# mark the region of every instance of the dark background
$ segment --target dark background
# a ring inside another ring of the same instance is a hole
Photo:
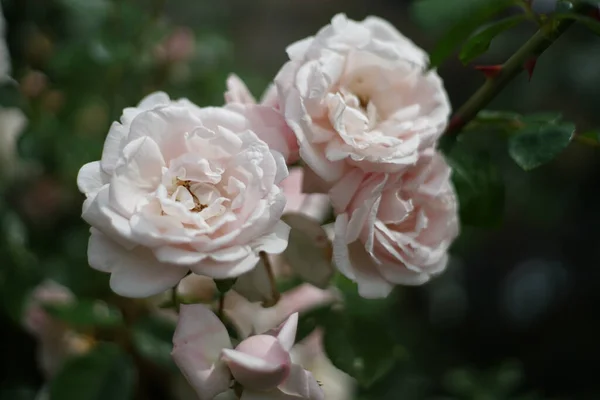
[[[20,280],[59,276],[68,281],[73,270],[86,268],[87,225],[79,219],[82,197],[77,192],[75,177],[80,166],[99,157],[106,130],[124,107],[135,104],[145,93],[162,88],[174,97],[186,96],[201,105],[222,104],[225,76],[234,71],[247,81],[257,97],[285,60],[285,45],[313,34],[339,11],[356,20],[372,14],[385,18],[426,50],[432,49],[444,19],[443,13],[419,19],[410,12],[410,0],[210,0],[152,2],[84,0],[3,0],[15,80],[22,85],[34,70],[45,75],[44,89],[33,96],[11,87],[1,89],[1,105],[23,107],[31,122],[18,144],[23,163],[18,177],[4,184],[0,206],[4,222],[0,251],[0,278],[3,304],[0,373],[1,399],[18,399],[43,383],[35,362],[35,341],[18,326],[18,301]],[[574,143],[554,162],[524,173],[507,155],[505,141],[494,132],[476,132],[480,145],[490,150],[505,182],[504,221],[492,229],[464,227],[446,274],[421,288],[404,288],[390,321],[398,327],[398,340],[409,353],[392,374],[369,392],[369,399],[439,399],[443,398],[506,399],[600,399],[598,376],[600,283],[600,220],[599,149]],[[557,111],[583,130],[600,125],[600,38],[577,26],[571,29],[539,59],[531,82],[524,74],[513,81],[489,108],[522,112]],[[483,76],[453,57],[439,68],[455,110],[483,83]],[[194,53],[176,64],[157,61],[152,48],[177,27],[189,27],[195,35]],[[535,30],[526,23],[498,37],[480,63],[503,63]]]

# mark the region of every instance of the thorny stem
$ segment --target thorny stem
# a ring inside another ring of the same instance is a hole
[[[260,252],[259,255],[265,267],[268,277],[271,289],[271,300],[263,302],[263,307],[272,307],[277,304],[280,298],[280,294],[277,288],[274,272],[267,253],[263,252]]]
[[[455,139],[461,131],[478,113],[482,109],[487,106],[508,83],[525,69],[525,65],[538,57],[570,27],[574,21],[569,19],[564,19],[557,21],[553,19],[549,19],[534,35],[503,64],[498,74],[489,78],[453,116],[445,133],[449,140],[450,144],[454,143]]]

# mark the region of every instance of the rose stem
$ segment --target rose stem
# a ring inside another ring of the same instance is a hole
[[[445,132],[449,139],[447,143],[451,146],[460,132],[478,113],[481,110],[488,105],[493,98],[514,78],[524,70],[527,63],[538,57],[557,39],[561,36],[574,21],[569,19],[564,19],[558,22],[553,19],[549,19],[534,35],[503,64],[499,72],[494,77],[488,78],[478,91],[473,94],[453,116],[449,125]]]
[[[225,293],[219,293],[219,301],[218,306],[217,315],[221,321],[225,322],[224,319],[224,315],[225,297]]]
[[[178,294],[177,292],[178,288],[178,284],[171,289],[171,298],[173,306],[176,312],[179,313],[180,305]]]
[[[272,298],[268,301],[263,303],[263,307],[271,307],[277,304],[280,298],[280,294],[277,288],[276,282],[272,266],[269,258],[267,253],[260,251],[259,255],[265,267],[268,277],[271,289],[271,294]]]

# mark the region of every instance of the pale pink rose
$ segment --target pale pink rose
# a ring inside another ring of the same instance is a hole
[[[92,344],[90,340],[70,329],[63,323],[55,319],[44,309],[44,305],[64,305],[72,303],[75,299],[70,290],[54,281],[45,281],[36,287],[31,294],[23,316],[23,325],[27,331],[35,337],[39,343],[37,355],[38,362],[47,379],[53,377],[63,364],[65,360],[69,357],[81,354],[87,351]]]
[[[256,123],[266,127],[256,134],[273,149],[281,153],[288,164],[292,164],[298,160],[298,143],[294,134],[285,121],[279,109],[279,100],[277,95],[277,91],[274,85],[270,85],[261,100],[259,105],[242,80],[235,75],[231,75],[227,80],[227,91],[224,96],[228,106],[245,115]]]
[[[227,393],[232,385],[232,377],[242,388],[242,400],[295,399],[319,400],[324,398],[321,390],[311,374],[298,365],[291,363],[290,351],[294,343],[298,319],[297,313],[293,315],[283,324],[277,330],[260,335],[250,336],[233,349],[225,327],[215,315],[203,305],[182,305],[179,322],[173,340],[174,344],[173,358],[197,393],[201,400],[210,400],[222,393]]]
[[[300,156],[326,185],[312,185],[323,191],[337,182],[354,166],[366,172],[399,172],[417,161],[420,151],[433,145],[445,128],[450,110],[449,102],[441,80],[434,71],[427,71],[428,60],[425,52],[401,34],[389,23],[379,18],[369,17],[360,22],[347,19],[345,15],[337,14],[330,24],[321,29],[316,35],[297,42],[286,48],[290,61],[286,63],[275,78],[282,111],[288,124],[296,134],[300,147]]]
[[[301,365],[307,370],[311,372],[315,378],[320,384],[325,396],[326,400],[351,400],[355,398],[356,384],[355,380],[350,376],[335,367],[327,356],[323,348],[322,340],[323,332],[317,329],[302,341],[294,346],[291,353],[292,357],[292,361]]]
[[[254,268],[259,259],[258,252],[279,253],[286,249],[289,227],[279,220],[285,206],[285,197],[278,185],[288,174],[282,155],[270,149],[255,133],[265,127],[255,124],[246,115],[229,108],[200,108],[185,100],[171,101],[165,93],[155,93],[142,101],[138,107],[125,109],[120,123],[113,124],[106,140],[101,160],[84,165],[79,172],[78,185],[87,198],[83,206],[83,218],[92,226],[88,252],[89,264],[94,268],[111,274],[110,287],[118,294],[130,297],[146,297],[160,293],[174,286],[190,271],[217,279],[236,277]]]
[[[313,194],[303,193],[302,188],[304,176],[304,169],[300,167],[294,167],[290,169],[288,177],[282,181],[280,185],[286,197],[287,201],[284,213],[300,213],[310,217],[319,222],[323,222],[329,213],[331,208],[329,199],[327,195],[317,193]]]
[[[415,166],[398,175],[368,173],[363,175],[357,169],[338,184],[338,190],[331,193],[333,204],[339,214],[335,221],[334,260],[339,270],[349,278],[357,282],[360,295],[370,298],[387,296],[395,284],[420,285],[444,270],[448,259],[447,250],[459,231],[457,198],[450,180],[451,170],[441,155],[431,149],[424,153]]]

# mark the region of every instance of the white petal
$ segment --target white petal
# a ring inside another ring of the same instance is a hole
[[[85,194],[96,192],[101,189],[104,184],[108,183],[108,176],[101,168],[100,161],[95,161],[86,164],[80,169],[77,178],[77,184],[80,191]]]
[[[105,235],[98,230],[92,227],[90,231],[91,234],[88,245],[88,261],[91,267],[103,272],[111,272],[113,268],[118,262],[117,258],[121,256],[122,252],[117,250],[116,252],[114,247],[120,247],[119,245],[113,242]]]
[[[226,328],[213,312],[201,304],[181,305],[177,327],[173,337],[174,348],[172,354],[174,360],[202,400],[211,400],[218,394],[226,391],[230,387],[231,375],[225,364],[219,361],[221,349],[232,347]]]
[[[82,217],[86,222],[99,230],[106,235],[112,240],[119,243],[124,247],[130,249],[136,246],[137,243],[133,240],[129,220],[116,212],[109,206],[109,185],[104,185],[96,195],[89,197],[84,201],[83,208]]]
[[[290,227],[282,221],[278,221],[275,226],[272,232],[262,236],[252,241],[249,245],[257,252],[263,251],[269,254],[280,254],[287,248],[290,231]]]
[[[228,362],[233,362],[248,370],[259,373],[270,373],[277,370],[281,369],[281,365],[279,364],[270,363],[260,358],[238,351],[230,349],[222,349],[222,355],[223,359]]]
[[[295,340],[296,332],[298,324],[298,313],[296,312],[289,317],[284,323],[281,327],[277,336],[278,341],[280,342],[282,346],[285,350],[290,351],[294,344]]]
[[[292,364],[288,378],[280,385],[278,387],[282,392],[291,396],[295,396],[304,399],[309,399],[310,393],[309,377],[303,367],[297,364]],[[313,380],[315,379],[311,377]]]
[[[129,251],[116,247],[112,251],[120,251],[118,259],[111,269],[110,285],[113,291],[118,294],[123,296],[137,298],[143,298],[158,294],[175,286],[188,272],[187,268],[174,265],[160,263],[153,255],[150,250],[143,248],[139,248]]]
[[[190,267],[194,273],[211,277],[215,279],[225,279],[237,277],[249,271],[254,268],[259,260],[258,256],[250,252],[246,258],[230,262],[219,262],[208,258],[195,265]]]
[[[109,174],[113,173],[121,154],[122,147],[124,147],[128,131],[120,122],[113,122],[104,143],[101,161],[101,166],[104,171]]]
[[[162,262],[175,264],[180,265],[193,265],[198,263],[205,259],[207,255],[203,253],[197,251],[187,250],[181,248],[170,246],[162,246],[153,250],[155,255],[158,260]]]
[[[286,48],[286,52],[290,60],[295,60],[303,58],[307,50],[313,42],[314,38],[312,37],[307,37],[307,38],[297,41],[293,43]]]

